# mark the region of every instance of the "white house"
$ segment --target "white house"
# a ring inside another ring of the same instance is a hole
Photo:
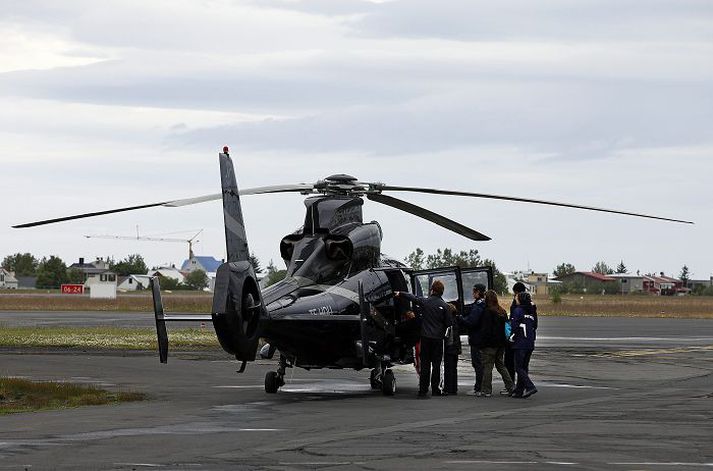
[[[1,267],[0,268],[0,289],[18,289],[18,279],[15,277],[14,272],[11,272]]]
[[[100,258],[91,263],[85,263],[85,258],[79,258],[78,263],[71,264],[68,268],[71,269],[76,269],[82,272],[85,277],[84,286],[85,290],[87,289],[91,292],[93,286],[99,286],[101,290],[112,286],[116,291],[117,277],[116,273],[109,270],[109,266],[108,262]]]
[[[147,289],[150,287],[150,275],[129,275],[127,276],[119,276],[118,281],[117,290],[122,291],[133,291]]]
[[[161,267],[156,269],[151,270],[146,274],[149,276],[155,276],[171,278],[181,283],[185,283],[185,275],[179,270],[174,267]]]

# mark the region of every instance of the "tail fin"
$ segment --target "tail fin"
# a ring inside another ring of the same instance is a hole
[[[227,262],[249,261],[249,251],[238,190],[233,163],[228,153],[219,153],[223,202],[227,257]]]
[[[218,339],[224,350],[234,355],[238,361],[254,361],[261,332],[261,322],[266,313],[253,267],[249,260],[249,253],[237,183],[232,161],[226,148],[223,153],[219,154],[227,252],[227,262],[221,265],[217,271],[213,301],[212,318]]]

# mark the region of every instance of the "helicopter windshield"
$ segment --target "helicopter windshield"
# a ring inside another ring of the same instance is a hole
[[[296,243],[288,271],[288,276],[301,277],[306,278],[320,284],[329,284],[336,283],[343,280],[347,276],[351,260],[332,260],[327,257],[324,240],[318,237],[305,237]]]

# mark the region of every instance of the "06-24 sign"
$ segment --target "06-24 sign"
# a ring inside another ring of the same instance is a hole
[[[62,284],[61,287],[61,293],[64,294],[83,294],[84,290],[84,286],[81,284]]]

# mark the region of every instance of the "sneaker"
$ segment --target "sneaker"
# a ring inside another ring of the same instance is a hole
[[[503,396],[508,396],[512,394],[512,390],[510,389],[502,389],[499,394]]]
[[[482,397],[484,397],[488,398],[492,396],[492,394],[490,393],[482,393]]]
[[[514,398],[521,398],[523,397],[523,393],[521,392],[519,392],[513,391],[510,395],[509,397]]]
[[[534,389],[524,391],[523,395],[522,393],[522,398],[526,398],[529,397],[538,392],[539,391],[535,388],[532,388]]]
[[[474,396],[477,397],[482,397],[483,395],[484,394],[480,391],[475,391]]]

